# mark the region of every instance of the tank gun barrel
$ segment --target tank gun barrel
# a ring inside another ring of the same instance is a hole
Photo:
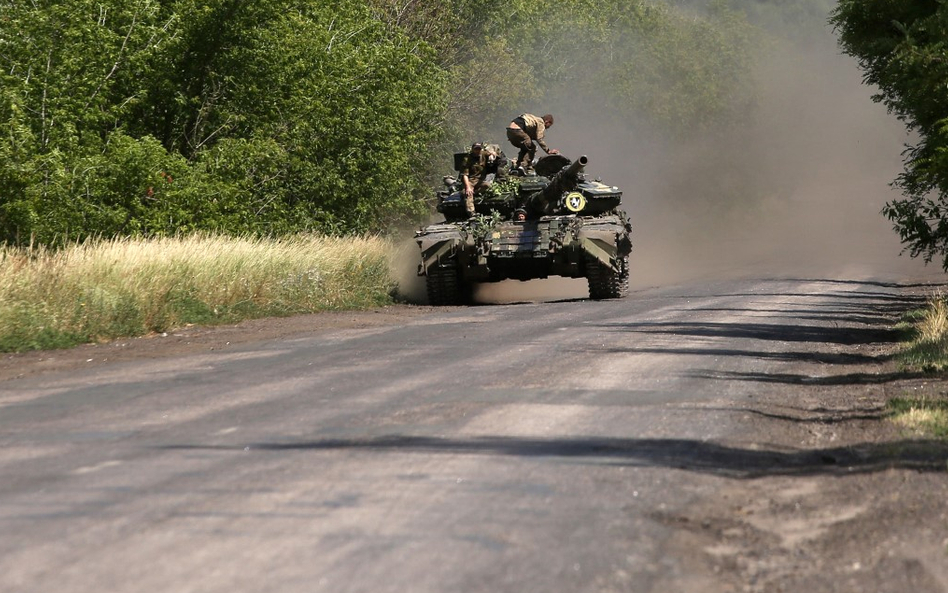
[[[534,210],[550,214],[556,209],[563,194],[575,188],[588,162],[588,157],[583,155],[555,175],[548,186],[530,198],[530,206]]]
[[[585,155],[581,155],[576,161],[571,164],[563,171],[558,174],[555,179],[558,179],[564,175],[574,179],[584,171],[585,167],[588,163],[588,157]]]

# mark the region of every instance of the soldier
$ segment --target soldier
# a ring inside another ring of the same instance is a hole
[[[544,140],[544,132],[553,126],[554,121],[552,114],[544,114],[542,118],[525,112],[513,120],[507,127],[507,137],[513,146],[520,150],[514,167],[525,171],[531,169],[536,150],[537,144],[548,154],[559,154],[557,149],[549,149]]]
[[[488,185],[493,181],[501,182],[506,181],[509,170],[509,163],[506,156],[503,152],[498,144],[490,143],[483,143],[483,149],[486,154],[487,167],[486,168],[487,176],[486,180]]]
[[[460,170],[466,209],[469,215],[473,215],[475,211],[473,196],[490,185],[487,179],[488,167],[488,157],[483,150],[483,143],[475,141]]]

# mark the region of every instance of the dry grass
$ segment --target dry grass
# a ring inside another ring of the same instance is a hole
[[[948,305],[943,294],[934,296],[928,303],[928,308],[922,318],[917,325],[918,336],[917,339],[921,341],[934,343],[939,342],[944,342],[946,334],[948,334]]]
[[[392,245],[379,238],[349,239],[303,236],[275,240],[200,235],[173,239],[96,241],[59,250],[9,248],[0,250],[0,350],[7,351],[71,346],[78,343],[161,331],[188,323],[211,324],[258,317],[373,306],[388,303],[395,287],[388,257]]]
[[[913,312],[908,320],[911,339],[907,347],[900,353],[899,358],[902,364],[909,370],[918,370],[930,372],[942,371],[948,368],[948,303],[943,295],[937,294],[931,297],[923,310]]]
[[[906,318],[912,339],[907,346],[899,355],[899,359],[905,370],[937,373],[944,372],[948,367],[948,302],[943,294],[934,294],[929,300],[925,308],[920,311],[914,311]],[[948,438],[948,398],[895,398],[889,401],[889,410],[893,421],[915,434],[930,437]]]
[[[889,402],[892,421],[918,436],[948,438],[948,399],[910,398],[895,398]]]

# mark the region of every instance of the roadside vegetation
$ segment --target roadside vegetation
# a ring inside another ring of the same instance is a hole
[[[69,2],[0,0],[0,351],[52,348],[164,330],[189,323],[209,324],[246,318],[390,303],[393,284],[385,243],[430,215],[430,201],[449,156],[476,138],[494,138],[514,115],[566,101],[615,119],[644,122],[676,138],[743,121],[754,100],[754,59],[763,35],[742,11],[721,0],[700,8],[650,0],[553,0],[541,4],[527,0],[417,0],[280,0],[201,2],[194,0],[77,0]]]
[[[945,59],[945,43],[948,38],[948,5],[944,2],[893,2],[889,0],[839,0],[831,18],[844,52],[856,58],[864,74],[864,81],[877,91],[872,99],[883,104],[905,124],[915,140],[904,152],[904,170],[892,184],[902,191],[902,198],[889,201],[884,210],[912,257],[920,256],[927,262],[939,259],[942,267],[948,272],[948,112],[945,107],[948,97],[945,81],[948,74],[948,63]]]
[[[887,406],[892,419],[896,424],[905,428],[916,435],[939,438],[948,440],[948,399],[934,399],[899,397],[888,401]]]
[[[124,336],[137,336],[192,324],[212,325],[245,319],[377,306],[390,303],[395,288],[389,257],[392,250],[388,242],[379,238],[336,238],[301,235],[280,239],[240,238],[198,234],[184,238],[94,240],[53,250],[44,247],[0,249],[0,351],[9,352],[66,347]]]
[[[901,325],[907,336],[906,345],[896,357],[903,371],[937,374],[943,374],[948,368],[948,302],[945,295],[940,294],[932,296],[924,308],[908,312]],[[887,402],[892,421],[916,434],[948,439],[948,396],[942,393],[940,397],[894,397]]]
[[[898,359],[903,368],[909,371],[924,372],[940,372],[948,369],[948,302],[944,295],[936,294],[929,299],[925,307],[907,312],[900,326],[907,336],[907,346],[898,354]]]

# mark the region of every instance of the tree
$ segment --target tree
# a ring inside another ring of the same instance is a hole
[[[416,162],[429,162],[430,145],[442,131],[434,124],[444,114],[446,78],[428,45],[375,19],[364,0],[279,0],[204,2],[193,0],[76,0],[72,2],[0,0],[0,171],[0,232],[6,241],[28,240],[50,243],[92,235],[163,234],[202,229],[242,233],[279,233],[309,229],[340,233],[374,231],[394,218],[422,212],[423,177],[412,173]]]
[[[156,93],[143,120],[171,119],[170,130],[185,130],[183,135],[163,136],[166,146],[208,166],[203,171],[220,171],[220,157],[236,166],[254,150],[277,157],[270,167],[268,158],[255,159],[262,167],[241,185],[246,212],[245,224],[264,219],[283,227],[289,219],[293,225],[337,232],[374,230],[391,215],[420,207],[417,198],[424,190],[420,178],[410,174],[414,161],[428,162],[427,146],[440,131],[430,123],[439,119],[444,108],[444,78],[427,45],[386,27],[358,0],[323,2],[284,0],[221,3],[212,7],[181,0],[176,11],[187,23],[169,61],[168,91]],[[238,178],[240,172],[226,167],[225,178]],[[232,149],[242,156],[238,159],[228,155]]]
[[[831,18],[844,51],[857,59],[864,73],[864,81],[880,90],[872,99],[881,102],[916,134],[918,141],[905,150],[904,169],[893,184],[902,190],[904,198],[891,201],[884,208],[885,215],[890,219],[912,257],[922,256],[927,263],[940,256],[943,268],[948,272],[948,89],[945,82],[948,78],[948,6],[941,0],[902,2],[890,0],[841,0]]]
[[[7,132],[0,137],[0,230],[7,240],[16,240],[18,233],[44,241],[122,228],[129,203],[139,198],[142,183],[122,188],[118,194],[105,189],[111,184],[102,175],[109,154],[123,147],[140,153],[127,142],[110,143],[113,134],[118,132],[139,92],[123,80],[135,71],[134,64],[155,51],[165,37],[157,3],[147,0],[110,6],[88,0],[78,0],[68,3],[7,1],[0,6],[0,118]]]

